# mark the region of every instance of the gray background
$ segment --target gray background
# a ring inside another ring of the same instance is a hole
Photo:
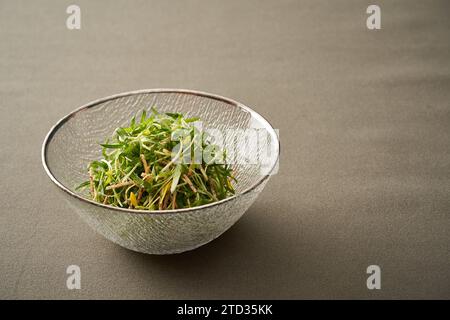
[[[65,26],[67,1],[0,1],[0,161],[1,191],[0,228],[0,298],[450,298],[450,216],[450,1],[377,1],[382,11],[382,31],[368,31],[365,25],[367,1],[214,1],[76,1],[82,10],[82,30],[69,32]],[[70,210],[43,171],[40,160],[41,143],[49,128],[61,117],[90,100],[129,90],[160,87],[187,88],[217,93],[244,102],[266,117],[280,131],[282,147],[280,170],[245,216],[219,239],[195,251],[173,256],[147,256],[122,249],[93,232]],[[366,267],[372,263],[382,266],[382,290],[369,292],[366,287]],[[65,286],[67,265],[79,264],[82,274],[82,290],[69,291]]]

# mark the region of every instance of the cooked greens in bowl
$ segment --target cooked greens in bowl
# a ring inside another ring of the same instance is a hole
[[[204,132],[198,129],[194,124],[201,119],[184,117],[181,113],[160,113],[153,107],[149,116],[144,108],[138,121],[133,117],[130,122],[129,126],[117,128],[112,136],[102,143],[102,158],[91,162],[88,167],[89,179],[78,185],[77,190],[89,189],[89,193],[93,200],[105,204],[125,208],[132,208],[146,210],[158,210],[188,208],[205,204],[224,199],[236,193],[231,180],[235,180],[231,167],[223,162],[226,157],[225,151],[214,145]],[[203,150],[212,150],[208,158],[203,157]],[[199,153],[200,157],[196,157],[195,152]]]

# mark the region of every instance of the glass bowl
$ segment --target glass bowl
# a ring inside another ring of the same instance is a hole
[[[69,206],[93,229],[111,241],[131,250],[151,254],[172,254],[194,249],[218,237],[235,223],[255,200],[271,176],[277,171],[279,154],[279,140],[276,132],[264,118],[243,104],[221,96],[191,90],[169,89],[151,89],[123,93],[93,101],[79,108],[63,118],[54,125],[45,138],[42,149],[42,160],[45,171],[56,186],[60,189]],[[203,127],[206,131],[211,128],[223,132],[226,145],[236,145],[232,166],[237,180],[235,195],[226,199],[197,207],[172,210],[150,211],[120,208],[95,202],[81,192],[75,191],[75,187],[88,178],[87,164],[101,157],[101,143],[120,126],[128,126],[130,119],[144,110],[148,111],[154,106],[161,112],[178,112],[190,117],[201,117]],[[263,133],[256,144],[252,132]]]

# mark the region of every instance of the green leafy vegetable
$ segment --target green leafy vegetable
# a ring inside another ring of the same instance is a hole
[[[88,165],[89,175],[89,180],[78,185],[77,190],[89,189],[90,195],[95,201],[114,206],[140,209],[145,210],[161,210],[194,207],[227,198],[235,193],[232,181],[236,181],[229,165],[212,162],[206,163],[203,159],[194,164],[194,151],[197,146],[193,143],[200,141],[202,149],[213,150],[212,159],[225,158],[225,151],[221,150],[206,139],[197,139],[203,134],[192,124],[200,118],[185,118],[181,113],[159,113],[153,107],[150,115],[144,110],[139,118],[133,117],[130,122],[130,126],[116,129],[112,137],[108,139],[102,145],[102,159],[98,161],[93,161]],[[192,161],[184,161],[186,156],[191,156]]]

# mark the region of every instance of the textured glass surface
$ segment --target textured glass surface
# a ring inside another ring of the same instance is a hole
[[[201,117],[204,128],[215,128],[221,130],[232,128],[264,128],[273,139],[277,139],[273,130],[265,120],[254,112],[239,104],[221,97],[190,91],[151,91],[147,90],[119,95],[107,98],[88,104],[64,119],[53,128],[44,144],[43,154],[44,164],[52,180],[65,190],[64,195],[71,207],[95,230],[110,240],[122,246],[136,251],[154,254],[165,254],[181,252],[195,248],[208,242],[219,236],[237,221],[253,202],[268,180],[268,176],[261,174],[260,161],[256,164],[233,164],[238,182],[236,186],[237,196],[222,202],[193,209],[162,211],[117,210],[109,206],[98,205],[80,198],[86,196],[81,194],[75,195],[74,187],[87,179],[87,166],[90,161],[101,158],[101,148],[99,144],[112,134],[117,127],[128,125],[131,117],[154,106],[161,112],[180,112],[189,117]],[[245,152],[239,151],[239,157],[245,158]],[[228,134],[226,139],[234,139],[233,134]],[[275,164],[271,162],[270,169]]]

